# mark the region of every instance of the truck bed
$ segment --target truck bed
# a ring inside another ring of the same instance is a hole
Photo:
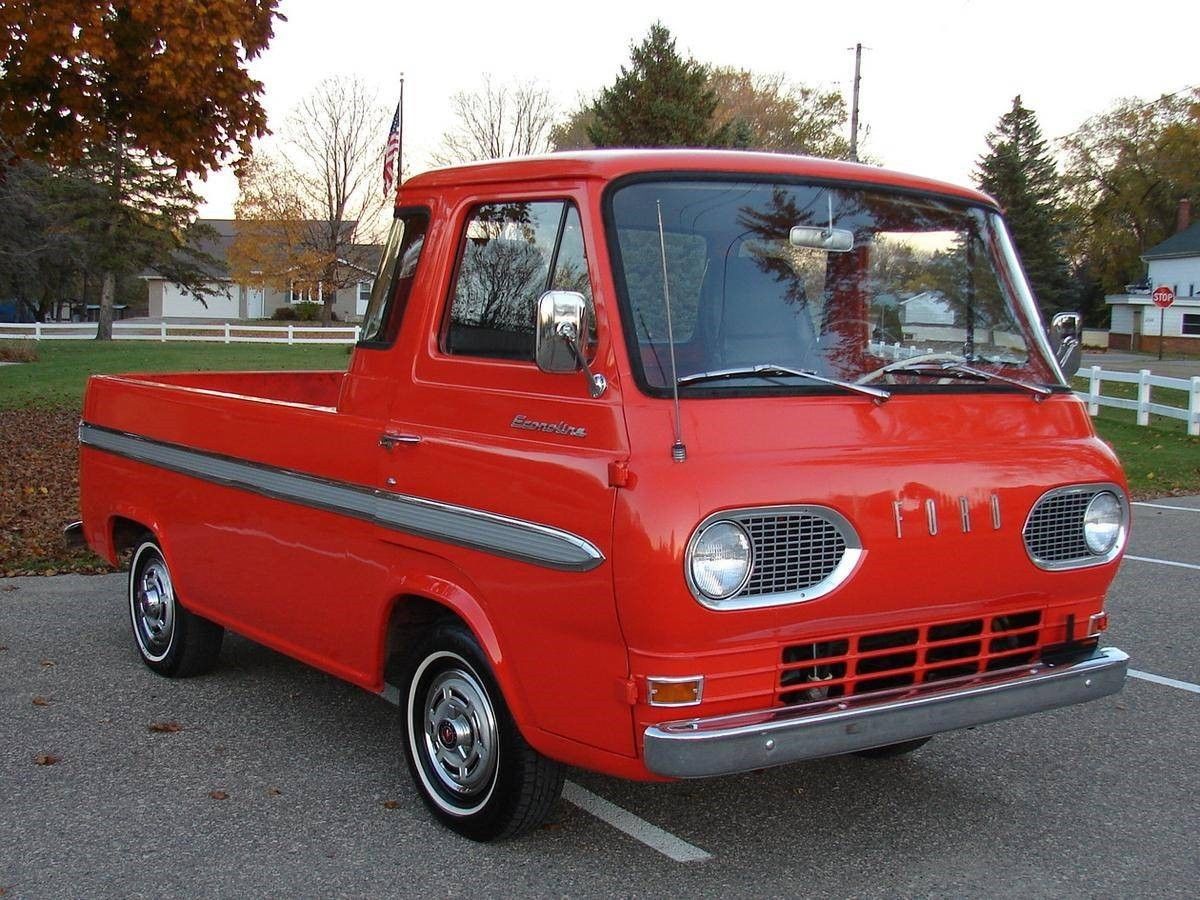
[[[233,396],[251,400],[260,400],[329,408],[336,408],[345,373],[341,371],[245,371],[232,372],[139,373],[109,377],[115,380],[180,388],[191,391]]]

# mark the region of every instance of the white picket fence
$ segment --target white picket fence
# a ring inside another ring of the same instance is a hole
[[[218,324],[152,323],[118,323],[113,323],[113,339],[121,340],[172,342],[177,341],[226,343],[333,344],[353,344],[359,340],[360,326],[325,327],[305,324],[289,324],[285,326]],[[96,337],[97,323],[0,323],[0,340],[15,339],[50,340],[90,340]]]
[[[1093,416],[1097,415],[1101,406],[1136,410],[1136,424],[1147,427],[1151,413],[1185,421],[1189,435],[1200,435],[1200,376],[1187,379],[1152,375],[1151,370],[1145,369],[1135,373],[1129,372],[1106,371],[1097,365],[1088,369],[1089,387],[1087,393],[1075,392],[1087,402],[1089,413]],[[1187,409],[1153,402],[1151,392],[1153,387],[1174,389],[1187,393]],[[1105,396],[1101,392],[1104,381],[1138,385],[1137,399]]]

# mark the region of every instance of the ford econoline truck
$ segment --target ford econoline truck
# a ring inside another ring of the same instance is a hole
[[[80,427],[83,536],[107,560],[130,556],[127,608],[135,645],[146,666],[169,678],[206,672],[229,629],[389,699],[404,720],[403,754],[418,792],[438,820],[475,840],[501,838],[536,826],[556,802],[566,764],[635,780],[711,777],[845,753],[885,756],[911,752],[938,733],[1103,697],[1122,689],[1127,656],[1099,645],[1107,624],[1104,600],[1126,542],[1130,516],[1125,477],[1067,384],[998,207],[979,192],[877,168],[779,155],[706,151],[618,151],[545,156],[432,171],[404,182],[348,372],[145,374],[92,377]]]

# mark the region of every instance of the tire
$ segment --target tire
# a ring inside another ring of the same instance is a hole
[[[930,741],[932,737],[925,737],[874,748],[857,751],[856,755],[867,758],[876,759],[885,759],[894,758],[906,755],[920,748]]]
[[[189,677],[206,673],[213,668],[219,655],[225,629],[185,609],[176,594],[170,572],[160,547],[154,540],[145,540],[137,546],[132,557],[128,587],[130,620],[137,649],[145,665],[160,675],[172,678]]]
[[[561,793],[564,769],[529,746],[519,731],[479,646],[466,628],[456,623],[437,625],[421,639],[407,659],[403,672],[406,759],[416,788],[433,815],[448,828],[475,841],[489,841],[516,836],[542,824]]]

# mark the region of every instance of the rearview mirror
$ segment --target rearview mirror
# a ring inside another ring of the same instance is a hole
[[[854,243],[853,232],[847,229],[827,228],[797,225],[791,228],[789,234],[789,241],[792,246],[825,250],[829,252],[847,252],[853,249]]]

